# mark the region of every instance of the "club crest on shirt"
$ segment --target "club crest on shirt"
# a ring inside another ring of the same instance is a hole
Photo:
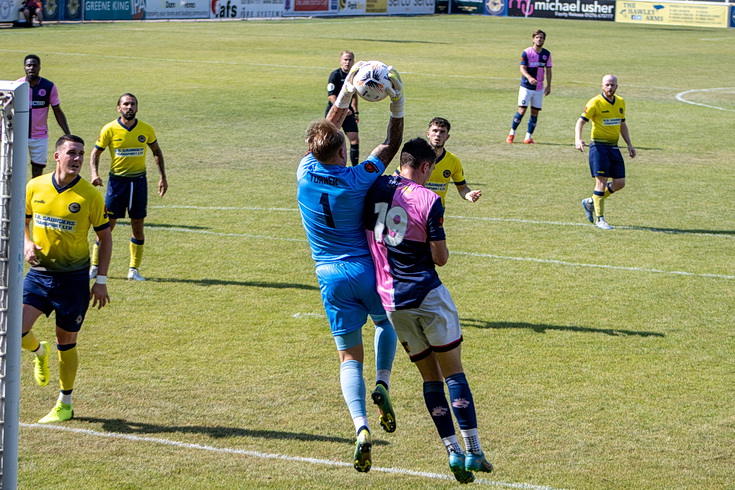
[[[81,325],[83,321],[83,317],[80,315],[76,318],[75,322],[77,325]]]
[[[78,203],[74,202],[70,204],[69,204],[68,208],[71,213],[78,213],[81,209],[81,205]]]
[[[146,139],[144,135],[140,135],[139,137],[138,135],[138,141],[142,143],[145,142]]]
[[[379,171],[377,167],[374,163],[370,162],[366,162],[364,166],[366,171],[370,173],[378,173]]]
[[[47,92],[46,91],[45,89],[40,89],[38,92],[39,95],[43,97],[44,96],[45,96]]]
[[[443,172],[443,177],[445,178],[449,178],[451,174],[450,169],[449,171],[448,169]]]

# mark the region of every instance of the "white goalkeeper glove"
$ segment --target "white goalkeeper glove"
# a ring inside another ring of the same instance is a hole
[[[342,87],[335,101],[336,106],[341,109],[345,109],[349,107],[353,96],[355,95],[355,88],[352,82],[357,72],[365,62],[363,61],[359,61],[353,65],[353,66],[346,77]]]
[[[387,89],[391,101],[390,106],[390,111],[393,118],[404,118],[404,106],[403,83],[399,74],[392,66],[388,66],[389,78],[391,82],[391,87]]]

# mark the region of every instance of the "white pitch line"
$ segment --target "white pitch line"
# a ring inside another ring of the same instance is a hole
[[[684,95],[697,92],[710,92],[728,90],[734,90],[735,92],[735,87],[723,87],[719,88],[699,89],[689,90],[676,94],[675,98],[680,101],[689,104],[701,106],[709,108],[718,109],[716,110],[735,112],[735,109],[729,109],[711,105],[690,101],[685,99]]]
[[[502,260],[525,261],[580,267],[599,268],[614,270],[655,273],[724,279],[735,279],[735,276],[703,273],[694,273],[682,271],[668,271],[656,269],[616,266],[600,264],[589,264],[568,262],[551,259],[542,259],[523,257],[515,257],[476,253],[456,251],[451,252],[460,255],[491,258]],[[265,239],[282,241],[299,242],[307,243],[307,239],[290,238],[271,236],[216,232],[205,230],[194,230],[183,228],[170,227],[172,228],[162,228],[161,231],[174,231],[188,233],[222,236]]]
[[[479,217],[459,216],[447,215],[445,218],[469,220],[499,222],[505,222],[529,224],[538,224],[562,226],[574,226],[591,227],[592,225],[585,223],[576,223],[552,221],[532,220],[505,218]],[[241,210],[275,212],[297,212],[297,208],[276,208],[254,207],[245,206],[239,207],[191,206],[193,205],[157,205],[150,208],[167,209],[219,210]],[[668,230],[664,229],[618,226],[615,228],[620,229],[644,231],[650,231],[677,235],[679,234],[684,235],[735,239],[735,235],[700,232],[685,232],[674,230]]]
[[[230,448],[223,448],[199,444],[189,443],[159,438],[139,436],[112,432],[101,432],[92,430],[43,424],[36,424],[20,423],[20,427],[55,430],[100,437],[166,445],[188,449],[201,450],[219,453],[233,454],[263,459],[276,459],[313,464],[352,468],[352,463],[341,462],[323,459],[303,457]],[[422,477],[431,479],[452,480],[455,479],[449,475],[394,468],[385,468],[373,466],[371,471]],[[494,486],[535,490],[555,490],[551,487],[522,483],[503,482],[479,479],[474,482]]]
[[[454,254],[467,256],[493,258],[501,260],[524,261],[549,264],[593,268],[598,268],[629,271],[667,274],[725,279],[735,279],[735,275],[725,275],[701,273],[694,273],[682,271],[667,271],[663,270],[633,267],[615,266],[600,264],[594,264],[578,263],[549,259],[544,259],[504,256],[489,254],[455,251]]]

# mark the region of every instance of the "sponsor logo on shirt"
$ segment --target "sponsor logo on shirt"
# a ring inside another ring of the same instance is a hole
[[[604,118],[603,121],[603,126],[618,126],[621,124],[622,120],[621,118]]]
[[[144,148],[120,148],[115,150],[116,156],[121,158],[128,157],[136,157],[144,155]]]
[[[59,231],[74,232],[77,222],[72,220],[68,220],[57,217],[38,214],[34,214],[34,226],[40,228],[55,230]]]

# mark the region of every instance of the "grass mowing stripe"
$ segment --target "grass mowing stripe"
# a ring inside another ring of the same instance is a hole
[[[102,432],[86,429],[43,424],[25,423],[20,423],[20,427],[63,431],[92,436],[158,444],[198,450],[247,456],[264,459],[279,459],[305,463],[352,468],[352,463],[334,461],[322,459],[278,454],[231,448],[222,448],[199,444],[183,442],[159,438],[139,436],[112,432]],[[431,479],[452,480],[455,479],[449,475],[394,468],[384,468],[373,466],[371,471],[422,477]],[[481,479],[474,482],[494,486],[535,490],[556,490],[551,487],[541,486],[525,483],[515,483],[503,482]]]
[[[585,223],[578,223],[551,221],[531,220],[508,218],[476,217],[447,215],[446,218],[483,221],[509,222],[535,224],[566,226],[578,226],[591,227],[595,225]],[[184,209],[207,210],[234,210],[294,212],[299,211],[295,208],[275,208],[253,207],[246,206],[238,207],[193,206],[191,205],[170,205],[164,206],[161,205],[157,206],[150,206],[150,208],[167,209]],[[735,238],[735,234],[698,232],[659,228],[648,227],[622,226],[616,226],[616,229],[646,231],[676,235],[680,234],[684,235],[710,237],[723,238]]]
[[[525,261],[578,267],[599,268],[629,271],[667,274],[722,279],[735,279],[735,276],[705,273],[695,273],[683,271],[666,271],[664,270],[596,264],[590,264],[569,262],[550,259],[541,259],[525,257],[515,257],[487,254],[456,251],[452,251],[453,254],[461,255],[490,258],[502,260]],[[306,239],[291,238],[259,235],[216,232],[172,227],[163,229],[161,231],[170,231],[232,237],[255,238],[284,241],[299,242],[306,242]]]

